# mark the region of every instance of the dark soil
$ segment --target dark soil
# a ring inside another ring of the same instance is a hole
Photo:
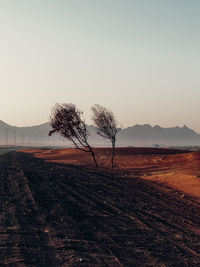
[[[200,204],[198,200],[166,188],[159,186],[152,182],[142,180],[136,177],[120,177],[120,173],[111,174],[82,167],[46,162],[24,153],[18,152],[11,152],[0,157],[0,266],[75,266],[125,266],[200,266],[200,216],[199,212]]]

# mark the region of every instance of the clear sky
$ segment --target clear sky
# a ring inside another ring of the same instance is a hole
[[[48,121],[50,110],[55,103],[74,103],[84,111],[86,121],[90,124],[90,106],[97,103],[112,109],[118,120],[124,127],[147,123],[154,125],[158,124],[164,127],[186,125],[200,133],[200,7],[200,0],[27,0],[0,0],[0,119],[10,124],[18,126],[27,126]]]

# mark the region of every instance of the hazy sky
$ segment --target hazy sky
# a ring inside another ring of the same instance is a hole
[[[158,124],[165,127],[187,125],[200,133],[200,0],[195,0],[0,0],[0,119],[12,125],[25,126],[42,123],[48,121],[50,110],[55,103],[74,103],[85,112],[86,121],[90,124],[90,106],[96,103],[100,104],[113,110],[118,120],[124,127],[139,124],[149,123],[153,125]]]

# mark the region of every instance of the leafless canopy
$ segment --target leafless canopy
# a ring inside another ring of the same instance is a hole
[[[113,167],[115,152],[115,146],[117,131],[118,131],[117,127],[117,123],[115,118],[113,112],[97,104],[92,107],[91,106],[92,113],[93,111],[92,120],[94,121],[95,125],[97,128],[97,134],[101,136],[106,139],[108,139],[111,141],[112,145],[112,169]]]
[[[53,129],[49,132],[49,136],[55,133],[59,133],[59,134],[73,143],[75,147],[85,152],[90,152],[92,155],[96,166],[98,166],[92,149],[88,142],[88,139],[89,133],[86,126],[85,122],[83,118],[83,113],[73,104],[56,104],[53,108],[50,117],[50,124],[52,128]]]

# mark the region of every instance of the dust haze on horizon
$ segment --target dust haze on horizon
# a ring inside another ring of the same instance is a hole
[[[74,103],[83,111],[87,123],[90,124],[90,107],[97,103],[113,110],[119,123],[125,127],[145,123],[165,127],[186,125],[200,133],[200,81],[199,77],[200,61],[199,49],[200,45],[200,1],[172,0],[165,1],[155,0],[103,0],[99,1],[87,0],[42,0],[0,0],[0,93],[0,119],[11,125],[22,126],[29,126],[49,121],[49,113],[55,103]]]

